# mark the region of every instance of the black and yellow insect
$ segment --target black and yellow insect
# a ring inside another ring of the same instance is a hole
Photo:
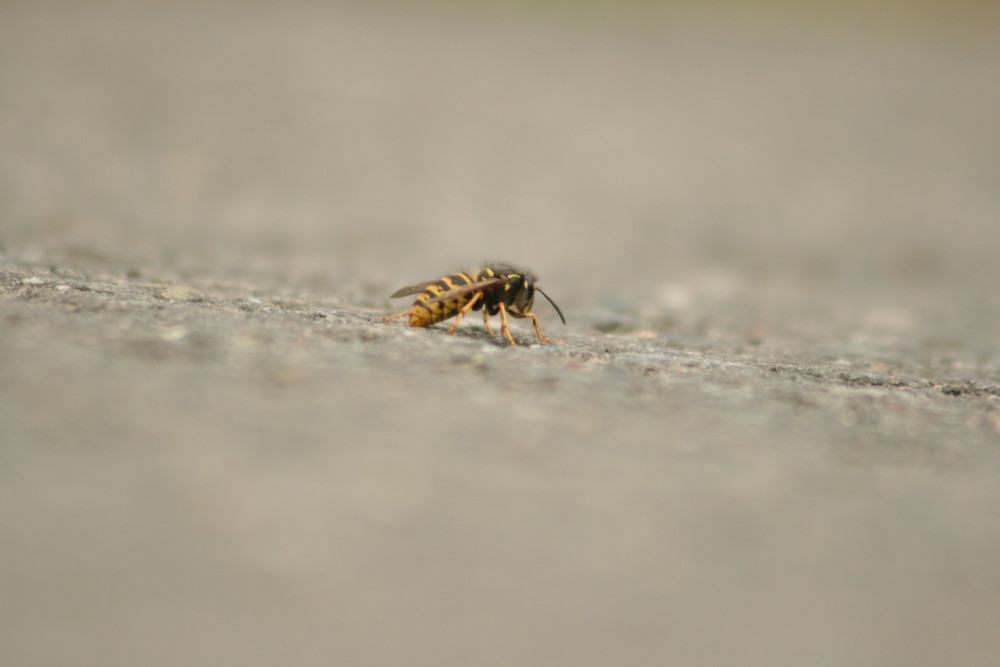
[[[516,344],[508,328],[507,314],[517,318],[531,318],[539,342],[550,342],[540,334],[537,316],[531,312],[535,292],[541,293],[555,309],[564,325],[565,319],[560,309],[536,284],[536,275],[505,264],[491,264],[480,269],[474,274],[461,272],[399,289],[390,298],[396,298],[417,294],[416,300],[408,310],[398,314],[384,317],[383,322],[409,315],[409,327],[424,327],[457,316],[456,320],[446,333],[453,334],[458,324],[469,310],[483,310],[484,325],[491,335],[495,335],[487,318],[499,313],[501,318],[500,335],[507,338],[512,345]]]

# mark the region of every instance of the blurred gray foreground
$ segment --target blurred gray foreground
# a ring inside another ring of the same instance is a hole
[[[1000,51],[996,19],[976,3],[825,10],[735,4],[700,10],[683,3],[451,4],[445,3],[0,3],[0,662],[4,665],[996,665],[1000,659],[1000,341],[997,252],[1000,247]],[[551,344],[535,345],[530,327],[515,323],[516,349],[488,336],[474,316],[454,336],[380,319],[409,305],[386,298],[395,288],[494,258],[525,263],[569,317],[565,329],[544,301],[535,305]]]

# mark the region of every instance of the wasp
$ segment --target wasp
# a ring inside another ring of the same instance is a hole
[[[516,345],[508,327],[508,316],[532,319],[537,339],[542,342],[550,341],[541,335],[537,316],[531,312],[535,292],[541,293],[555,309],[562,322],[566,323],[562,312],[552,299],[536,285],[536,275],[506,264],[492,264],[483,267],[473,274],[461,272],[402,288],[393,293],[390,298],[399,298],[417,293],[416,299],[408,310],[398,314],[384,317],[383,322],[409,315],[409,327],[424,327],[457,316],[447,333],[451,335],[469,310],[483,310],[483,323],[490,335],[496,335],[487,318],[499,314],[501,318],[500,335]]]

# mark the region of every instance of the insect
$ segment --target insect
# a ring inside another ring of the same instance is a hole
[[[427,326],[457,316],[447,333],[451,335],[469,310],[483,310],[483,321],[490,335],[496,335],[489,323],[488,318],[499,313],[501,318],[500,335],[516,345],[508,327],[508,314],[517,318],[531,318],[539,342],[550,342],[540,334],[538,319],[531,311],[535,292],[541,293],[555,309],[564,325],[565,319],[560,309],[536,284],[535,275],[506,264],[492,264],[483,267],[474,274],[459,272],[438,279],[400,288],[389,298],[397,298],[417,294],[416,299],[408,310],[398,314],[384,317],[383,322],[409,315],[409,327]]]

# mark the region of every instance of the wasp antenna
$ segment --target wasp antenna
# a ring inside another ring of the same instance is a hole
[[[566,323],[565,317],[564,317],[562,312],[556,303],[543,291],[537,287],[535,287],[535,291],[541,293],[549,302],[557,312],[564,326]]]

